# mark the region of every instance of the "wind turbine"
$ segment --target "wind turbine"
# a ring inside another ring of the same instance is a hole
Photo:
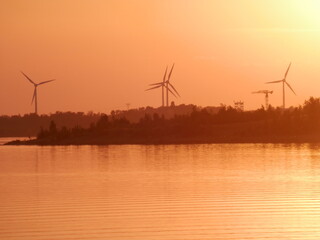
[[[38,112],[37,107],[37,87],[40,85],[54,81],[55,79],[45,81],[38,83],[36,83],[29,78],[25,73],[21,71],[21,72],[29,81],[31,83],[34,85],[34,91],[31,104],[34,102],[35,102],[35,114],[37,115]]]
[[[258,91],[252,92],[252,94],[265,94],[265,102],[266,110],[268,109],[269,103],[268,105],[268,100],[269,94],[272,94],[273,92],[274,91],[266,90],[260,90]]]
[[[166,87],[165,82],[167,71],[168,67],[166,67],[165,73],[163,79],[163,81],[161,82],[150,84],[148,85],[150,86],[154,86],[150,88],[145,90],[146,91],[152,90],[157,88],[162,87],[162,106],[164,106],[164,88]]]
[[[153,87],[150,88],[145,90],[147,91],[155,89],[162,87],[162,106],[164,106],[165,105],[164,100],[164,91],[166,87],[166,106],[169,106],[169,92],[175,96],[176,98],[178,94],[179,98],[180,97],[179,93],[177,91],[174,87],[170,82],[170,78],[173,70],[174,64],[173,65],[171,69],[169,75],[168,73],[168,78],[166,79],[168,67],[166,67],[165,73],[162,82],[153,83],[148,85]],[[171,86],[172,90],[170,88]]]
[[[177,97],[176,94],[180,97],[179,93],[178,92],[170,82],[170,78],[175,64],[173,64],[169,74],[168,77],[167,81],[166,82],[166,87],[167,93],[166,98],[167,96],[166,101],[166,105],[168,108],[169,104],[169,91],[176,97]],[[170,88],[170,86],[173,90],[173,92]]]
[[[291,66],[291,61],[287,69],[287,71],[286,71],[283,79],[281,80],[273,81],[269,82],[265,82],[267,83],[265,84],[276,83],[282,82],[283,88],[283,111],[285,108],[285,84],[289,87],[292,92],[296,95],[295,91],[294,91],[290,85],[286,80],[287,75],[289,70]]]

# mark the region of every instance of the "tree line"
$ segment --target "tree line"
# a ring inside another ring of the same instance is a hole
[[[87,112],[89,113],[77,112],[57,112],[49,115],[41,115],[31,114],[8,116],[4,115],[0,117],[0,137],[32,137],[37,135],[42,127],[46,127],[49,126],[50,122],[54,121],[58,127],[64,126],[70,128],[76,125],[85,128],[89,126],[92,122],[96,122],[102,115],[99,113]]]
[[[102,114],[97,121],[90,124],[87,128],[79,126],[75,126],[69,129],[67,126],[58,127],[55,121],[51,121],[49,128],[40,130],[36,141],[40,144],[115,144],[146,143],[180,143],[225,142],[283,142],[316,141],[320,140],[320,99],[311,97],[302,106],[296,107],[292,107],[284,111],[280,108],[274,108],[271,106],[267,109],[261,108],[254,111],[240,111],[230,106],[222,106],[217,113],[212,113],[205,109],[200,110],[195,108],[190,114],[180,115],[176,115],[169,119],[157,113],[152,114],[146,114],[137,122],[131,122],[123,116],[119,117],[112,115]]]
[[[0,137],[33,137],[37,135],[41,128],[47,128],[52,120],[53,120],[58,128],[66,127],[67,128],[79,127],[84,128],[88,128],[92,123],[96,123],[103,114],[90,112],[86,113],[82,112],[56,112],[56,113],[45,115],[47,114],[40,115],[32,114],[8,116],[0,116]],[[199,110],[200,108],[192,104],[188,105],[183,104],[176,106],[172,103],[171,107],[161,107],[157,108],[149,107],[142,107],[134,109],[122,110],[112,110],[109,116],[113,118],[125,118],[132,123],[136,123],[147,114],[152,115],[156,113],[168,119],[172,118],[176,115],[189,115],[194,109]],[[210,112],[217,112],[220,107],[205,107]]]

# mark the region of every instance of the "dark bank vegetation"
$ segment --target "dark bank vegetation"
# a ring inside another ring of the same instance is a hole
[[[65,127],[58,127],[52,120],[49,129],[42,129],[38,134],[37,139],[26,142],[19,142],[22,144],[41,144],[45,145],[66,144],[155,144],[186,143],[241,142],[312,142],[320,140],[320,98],[311,98],[302,106],[291,108],[284,111],[280,108],[275,108],[271,107],[267,110],[263,108],[253,111],[239,111],[231,107],[222,106],[217,113],[211,113],[206,109],[192,111],[190,115],[177,115],[170,119],[167,119],[155,112],[153,115],[147,114],[137,122],[133,123],[129,121],[124,117],[119,117],[102,115],[96,123],[92,123],[88,128],[77,126],[71,128]]]
[[[82,112],[58,112],[48,115],[41,115],[31,114],[8,116],[0,116],[0,137],[32,137],[37,135],[42,127],[45,127],[49,126],[50,122],[54,121],[58,127],[64,126],[68,128],[72,128],[76,125],[85,128],[89,127],[92,122],[96,122],[101,116],[101,114],[97,114],[90,112],[86,114]]]
[[[75,127],[88,128],[92,123],[96,123],[102,115],[101,113],[96,113],[90,112],[86,113],[80,112],[58,112],[48,115],[40,115],[32,114],[9,116],[0,116],[0,137],[33,137],[37,135],[42,128],[47,128],[52,120],[56,125],[60,130],[63,127],[70,129]],[[126,110],[115,110],[110,113],[110,117],[115,118],[125,118],[132,123],[137,123],[145,114],[152,115],[156,113],[167,119],[172,118],[176,115],[189,115],[194,109],[198,109],[198,107],[194,105],[181,105],[175,106],[172,103],[172,106],[168,108],[164,107],[156,108],[149,107]],[[217,112],[219,108],[215,107],[205,107],[210,112]]]

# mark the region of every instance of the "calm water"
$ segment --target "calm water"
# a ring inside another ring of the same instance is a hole
[[[165,239],[197,240],[208,239],[304,239],[320,239],[320,145],[242,144],[215,144],[211,145],[175,145],[145,146],[141,145],[107,146],[84,146],[48,147],[26,146],[0,146],[0,239],[8,240],[17,239],[47,240],[72,239],[150,240]]]

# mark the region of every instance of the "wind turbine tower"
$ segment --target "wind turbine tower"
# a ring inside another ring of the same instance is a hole
[[[34,85],[34,91],[31,104],[34,102],[35,102],[35,113],[37,116],[38,112],[38,106],[37,91],[37,87],[40,85],[48,83],[54,81],[55,79],[45,81],[38,83],[36,83],[32,80],[24,73],[21,71],[22,74],[26,77],[28,81]]]
[[[269,95],[270,94],[274,93],[272,92],[274,91],[266,90],[258,90],[260,91],[252,92],[252,94],[265,94],[265,104],[266,110],[268,109],[269,105],[268,101]]]
[[[164,76],[162,82],[152,83],[154,84],[149,84],[150,88],[149,88],[144,91],[147,91],[159,88],[161,87],[162,89],[162,106],[165,106],[164,94],[165,94],[164,90],[166,89],[166,106],[169,106],[169,92],[176,97],[177,97],[177,94],[180,98],[180,96],[178,92],[175,88],[170,82],[170,78],[174,67],[174,63],[167,77],[167,73],[168,67],[166,68]],[[170,89],[171,88],[173,89]]]
[[[288,71],[286,71],[283,79],[281,80],[273,81],[269,82],[265,82],[267,83],[265,84],[276,83],[282,82],[283,90],[283,111],[285,108],[285,86],[286,84],[295,95],[297,94],[295,92],[287,81],[286,78],[288,73],[291,66],[291,61],[288,67],[287,70]]]
[[[167,99],[166,100],[166,105],[168,108],[169,104],[169,92],[173,94],[176,98],[177,97],[176,94],[180,97],[179,93],[178,92],[170,82],[171,75],[175,64],[173,64],[169,74],[168,77],[167,81],[166,82],[166,95]],[[171,86],[172,90],[170,88]]]
[[[165,82],[166,80],[166,76],[168,67],[166,67],[165,73],[163,77],[163,81],[162,82],[152,83],[154,84],[149,84],[149,86],[153,86],[145,90],[146,91],[147,91],[159,88],[161,87],[162,89],[162,106],[164,106],[164,89],[166,86]]]

